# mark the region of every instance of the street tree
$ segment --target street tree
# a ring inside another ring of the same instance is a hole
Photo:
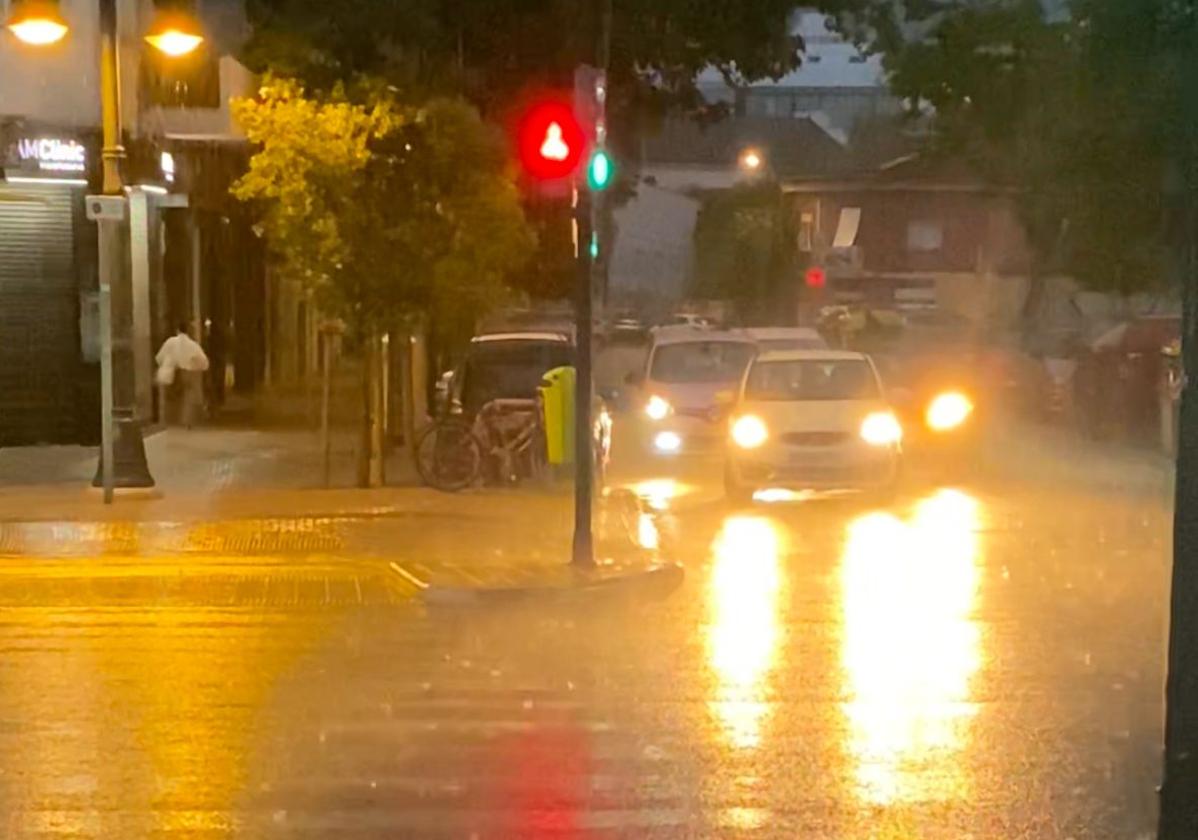
[[[772,182],[739,185],[730,190],[713,192],[703,197],[694,232],[695,265],[690,292],[692,297],[731,300],[740,318],[749,323],[772,323],[781,315],[793,312],[795,303],[788,280],[794,276],[794,230],[788,219],[778,185]]]
[[[905,99],[912,111],[933,114],[934,133],[929,151],[962,157],[993,184],[1011,188],[1033,253],[1032,287],[1025,314],[1036,316],[1045,272],[1068,273],[1090,288],[1122,294],[1160,287],[1167,273],[1161,236],[1161,174],[1165,156],[1162,133],[1169,107],[1156,40],[1166,0],[1131,5],[1117,0],[1084,0],[1054,9],[1038,0],[981,4],[966,2],[895,4],[873,0],[827,0],[823,4],[844,30],[869,49],[882,54],[894,93]]]
[[[789,0],[592,0],[490,0],[486,3],[446,0],[248,0],[247,11],[253,32],[241,55],[251,70],[284,72],[302,78],[310,88],[329,89],[365,74],[389,80],[408,96],[461,95],[478,106],[488,121],[503,125],[512,123],[526,96],[546,87],[568,88],[579,62],[595,62],[606,18],[610,23],[607,108],[608,143],[623,163],[621,177],[628,180],[639,156],[639,140],[670,109],[704,119],[717,117],[722,111],[703,102],[694,83],[699,72],[714,66],[734,83],[781,76],[799,65],[801,41],[789,31],[789,18],[797,4]],[[564,297],[572,283],[568,222],[534,209],[530,213],[542,234],[536,268],[519,277],[518,287],[536,297]],[[613,188],[605,205],[608,211],[632,193],[625,187]],[[609,234],[614,231],[610,217],[600,221]]]
[[[364,348],[364,483],[381,482],[378,361],[381,335],[434,320],[451,332],[467,331],[479,315],[503,297],[507,281],[527,260],[535,245],[505,163],[502,142],[472,107],[459,100],[436,99],[419,106],[398,103],[389,89],[381,85],[359,86],[351,95],[343,85],[312,95],[296,80],[268,78],[255,98],[235,101],[234,115],[256,149],[245,175],[233,186],[234,196],[257,206],[260,229],[281,273],[310,291],[321,313],[344,323],[349,341]]]

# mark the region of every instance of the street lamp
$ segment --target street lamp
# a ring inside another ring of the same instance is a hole
[[[124,223],[128,216],[121,166],[126,154],[122,142],[116,0],[98,0],[100,32],[100,84],[102,131],[103,197],[88,201],[98,225],[101,320],[108,325],[102,337],[106,345],[101,355],[103,402],[101,459],[93,485],[104,487],[105,501],[111,501],[112,487],[147,488],[155,484],[147,464],[141,427],[136,415],[136,374],[132,320],[132,286],[126,267]],[[53,43],[64,38],[69,28],[54,0],[16,0],[5,26],[19,39],[34,46]],[[172,58],[192,52],[203,40],[194,21],[178,12],[161,15],[147,34],[147,41]]]
[[[740,168],[744,171],[750,174],[755,174],[760,171],[764,163],[764,159],[761,152],[755,148],[750,147],[742,151],[739,157],[738,163]]]
[[[7,28],[22,42],[36,46],[50,45],[62,39],[66,34],[69,27],[61,15],[56,2],[45,0],[17,0],[6,23]]]
[[[166,55],[172,57],[180,57],[191,53],[204,41],[203,36],[199,34],[192,19],[176,11],[159,11],[144,40]]]

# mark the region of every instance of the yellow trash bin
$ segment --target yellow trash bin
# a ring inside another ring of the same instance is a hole
[[[545,434],[547,445],[547,460],[550,465],[557,466],[574,463],[574,401],[576,372],[572,366],[562,366],[546,372],[540,390],[543,405]]]

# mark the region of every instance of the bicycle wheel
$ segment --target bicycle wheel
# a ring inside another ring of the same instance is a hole
[[[416,463],[419,474],[426,484],[442,491],[455,492],[473,484],[479,477],[483,462],[483,452],[481,443],[467,424],[456,420],[445,420],[431,425],[420,434],[416,442]]]

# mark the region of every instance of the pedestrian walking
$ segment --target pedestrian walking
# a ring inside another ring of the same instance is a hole
[[[209,369],[209,360],[201,346],[187,334],[186,324],[179,324],[176,334],[165,341],[156,355],[157,369],[156,380],[159,385],[169,390],[172,402],[176,407],[177,422],[190,429],[202,414],[204,407],[203,374]]]

